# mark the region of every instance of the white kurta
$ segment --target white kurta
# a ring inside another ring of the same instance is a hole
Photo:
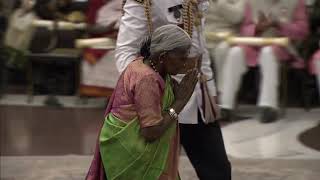
[[[241,23],[244,15],[244,9],[246,1],[244,0],[218,0],[210,3],[210,6],[207,14],[206,15],[206,25],[205,30],[208,32],[229,32],[234,34],[238,34],[240,26]],[[208,46],[211,48],[215,48],[215,46],[217,42],[212,41],[208,41]]]
[[[238,36],[240,28],[240,25],[244,16],[244,11],[246,0],[216,0],[211,2],[208,13],[206,15],[206,25],[205,30],[208,32],[229,32]],[[208,48],[212,58],[213,58],[215,71],[218,82],[218,91],[222,91],[221,89],[223,81],[223,69],[225,62],[226,57],[231,45],[224,41],[214,40],[208,40]]]
[[[9,20],[9,25],[7,30],[5,36],[4,44],[8,46],[16,49],[22,51],[27,51],[29,47],[31,41],[35,30],[35,27],[32,26],[32,22],[37,19],[37,17],[33,12],[25,13],[24,13],[22,9],[16,9],[18,10],[14,11]]]
[[[133,0],[127,0],[124,9],[125,13],[121,20],[117,43],[116,53],[117,69],[121,72],[125,69],[127,65],[135,59],[140,48],[140,44],[144,37],[148,35],[148,27],[143,5]],[[171,11],[170,13],[168,8],[183,4],[183,0],[153,0],[151,11],[153,27],[154,29],[163,25],[170,24],[180,24]],[[206,49],[206,43],[203,34],[204,19],[202,19],[202,24],[199,32],[195,27],[193,34],[193,41],[190,56],[194,57],[195,56],[201,54],[203,55],[202,64],[202,72],[207,75],[209,79],[214,76],[210,66],[210,62],[208,53]],[[191,124],[197,124],[198,110],[199,108],[201,112],[202,98],[200,86],[199,83],[196,87],[194,92],[188,103],[180,114],[180,123]],[[208,87],[212,96],[216,96],[216,91],[214,81],[208,81]],[[203,0],[199,5],[199,9],[205,10],[209,4],[207,0]]]

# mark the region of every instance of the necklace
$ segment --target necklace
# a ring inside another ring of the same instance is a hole
[[[153,60],[149,59],[149,62],[153,70],[158,73],[158,71],[155,66],[155,64],[151,61]]]

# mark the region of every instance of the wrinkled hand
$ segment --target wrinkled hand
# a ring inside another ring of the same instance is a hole
[[[193,70],[186,74],[180,83],[175,89],[175,94],[176,102],[178,103],[177,106],[176,111],[180,112],[187,103],[192,95],[194,91],[194,89],[198,81],[198,75],[199,73],[197,69],[193,69]]]

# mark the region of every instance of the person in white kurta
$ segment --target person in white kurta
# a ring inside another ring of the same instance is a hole
[[[8,26],[4,35],[4,40],[3,44],[4,46],[0,48],[0,55],[5,56],[3,61],[4,66],[0,67],[0,97],[4,92],[7,87],[9,78],[9,68],[19,69],[23,69],[25,67],[27,59],[25,54],[28,53],[30,43],[33,37],[35,31],[35,27],[31,23],[38,18],[34,12],[33,9],[36,2],[35,0],[23,0],[20,7],[12,12],[9,18]]]
[[[206,15],[206,21],[205,32],[217,32],[215,33],[223,32],[227,32],[233,35],[237,36],[239,33],[240,25],[243,19],[244,13],[244,8],[246,0],[211,0],[209,9]],[[214,69],[216,73],[217,85],[218,92],[221,92],[223,67],[225,60],[226,56],[230,48],[230,46],[226,41],[222,40],[221,41],[217,40],[208,40],[207,46],[209,51],[212,62],[214,62]]]
[[[190,100],[181,113],[179,119],[181,134],[181,142],[185,149],[191,161],[196,170],[197,174],[201,180],[227,180],[231,179],[231,166],[226,154],[220,127],[217,122],[207,125],[203,122],[202,99],[200,84],[198,84]],[[116,52],[115,57],[118,70],[121,72],[126,68],[128,64],[137,58],[137,54],[139,50],[140,43],[148,34],[148,20],[145,13],[144,0],[127,0],[123,8],[124,14],[121,19],[117,42]],[[153,30],[162,25],[171,24],[182,25],[183,19],[182,13],[184,0],[151,0],[150,14]],[[204,21],[202,17],[200,26],[193,28],[193,45],[190,53],[190,57],[196,57],[202,54],[202,62],[201,69],[204,74],[210,79],[207,83],[210,95],[214,98],[216,95],[216,90],[213,78],[213,73],[210,66],[210,62],[205,40],[203,33]],[[206,0],[197,0],[198,9],[204,14],[210,3]]]
[[[22,3],[21,7],[15,10],[11,15],[9,19],[9,23],[8,28],[5,35],[4,43],[5,45],[20,51],[25,52],[28,50],[31,41],[34,34],[35,28],[32,24],[32,22],[38,18],[35,13],[34,14],[33,8],[35,4],[35,0],[23,0]]]

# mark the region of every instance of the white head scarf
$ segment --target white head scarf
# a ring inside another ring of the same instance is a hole
[[[154,31],[151,37],[150,50],[150,55],[163,52],[173,50],[180,47],[186,47],[191,46],[192,42],[190,37],[186,31],[176,25],[175,25],[169,24],[171,25],[165,25],[158,28]]]

